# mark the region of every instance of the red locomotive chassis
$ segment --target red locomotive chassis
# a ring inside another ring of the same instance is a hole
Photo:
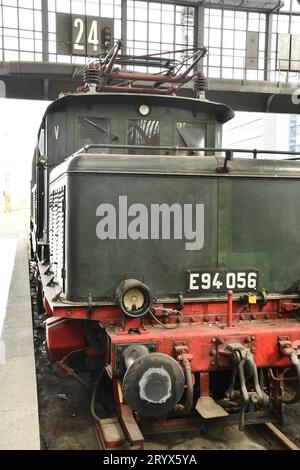
[[[228,326],[228,306],[227,302],[193,303],[184,305],[182,310],[183,316],[183,323],[176,328],[167,330],[162,326],[149,319],[126,319],[125,324],[121,322],[121,309],[117,306],[95,306],[90,314],[86,306],[66,305],[51,307],[49,302],[45,298],[45,306],[48,313],[51,317],[47,320],[47,339],[50,355],[57,360],[70,351],[84,346],[84,337],[80,320],[93,320],[98,323],[100,327],[106,328],[110,346],[107,350],[112,352],[107,355],[106,361],[113,375],[116,371],[115,350],[118,345],[137,343],[154,343],[156,351],[178,358],[180,354],[186,355],[190,362],[193,372],[220,370],[220,368],[230,367],[230,359],[226,353],[226,344],[240,344],[246,348],[250,348],[258,368],[264,367],[284,367],[290,365],[287,348],[291,347],[294,351],[300,349],[300,329],[298,321],[295,317],[298,308],[293,299],[275,300],[270,300],[262,308],[259,302],[254,305],[248,306],[237,301],[233,302],[232,327]],[[164,308],[175,308],[175,306],[166,305],[161,307],[158,317],[165,326],[175,326],[177,319],[175,315],[164,315]],[[63,325],[63,335],[57,325]],[[60,323],[63,317],[67,322]],[[178,345],[185,346],[178,349]]]

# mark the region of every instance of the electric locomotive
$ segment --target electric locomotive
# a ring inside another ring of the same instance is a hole
[[[300,400],[300,326],[299,322],[300,272],[298,264],[300,220],[300,166],[296,155],[276,155],[271,159],[261,159],[256,149],[249,158],[239,158],[233,150],[221,149],[222,125],[235,115],[228,106],[206,100],[203,95],[204,76],[194,69],[206,51],[202,49],[193,53],[191,65],[183,72],[176,73],[177,64],[168,59],[138,58],[138,64],[165,66],[166,73],[144,74],[116,68],[125,58],[118,55],[120,47],[118,43],[101,62],[89,65],[84,71],[84,85],[73,94],[66,94],[48,107],[41,125],[32,167],[31,247],[39,269],[39,296],[47,313],[46,340],[49,358],[63,366],[65,359],[80,354],[85,366],[97,376],[92,409],[103,445],[108,448],[120,445],[126,437],[132,443],[143,442],[142,428],[176,426],[181,422],[199,424],[211,420],[238,421],[241,429],[247,424],[282,420],[284,406]],[[97,416],[94,403],[104,379],[111,385],[114,416],[109,419]],[[190,79],[195,79],[197,96],[193,98],[176,95],[177,90]],[[111,441],[106,430],[110,425],[118,437]],[[135,59],[126,57],[131,66]]]

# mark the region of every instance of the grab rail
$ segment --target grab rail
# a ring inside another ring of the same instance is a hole
[[[146,150],[161,151],[165,151],[167,156],[171,152],[181,151],[219,153],[225,153],[224,165],[217,170],[226,174],[229,170],[227,165],[229,161],[232,161],[235,153],[253,154],[253,159],[257,160],[258,155],[283,155],[294,156],[283,160],[295,161],[300,160],[300,152],[288,151],[269,150],[247,149],[233,149],[225,148],[203,147],[190,147],[168,146],[150,146],[144,145],[110,144],[90,144],[85,146],[73,154],[73,157],[81,153],[87,153],[91,149],[98,149],[102,148],[113,149],[121,149],[125,150],[132,149]]]

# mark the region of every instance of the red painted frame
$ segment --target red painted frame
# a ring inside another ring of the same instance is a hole
[[[119,306],[96,306],[91,313],[87,313],[87,308],[83,306],[66,305],[51,307],[51,303],[44,299],[45,307],[49,315],[66,318],[74,320],[81,319],[98,321],[100,326],[106,329],[110,344],[107,362],[111,362],[111,374],[115,376],[115,351],[118,344],[151,342],[156,344],[156,351],[176,357],[175,345],[183,341],[187,346],[187,352],[191,359],[192,372],[204,372],[218,370],[232,366],[229,360],[220,353],[226,343],[239,343],[251,349],[253,353],[257,367],[284,367],[290,365],[290,359],[283,355],[279,342],[281,338],[288,339],[293,342],[300,340],[300,325],[292,316],[293,312],[297,311],[297,305],[291,300],[281,299],[268,301],[263,307],[259,302],[253,305],[236,301],[232,303],[232,327],[228,325],[228,313],[230,313],[229,325],[231,324],[231,312],[226,302],[189,303],[184,305],[182,310],[184,322],[174,329],[165,329],[150,318],[125,319],[125,324],[122,323],[123,315]],[[175,324],[178,318],[175,314],[169,317],[161,316],[160,320],[169,324]],[[166,309],[175,306],[165,305]]]

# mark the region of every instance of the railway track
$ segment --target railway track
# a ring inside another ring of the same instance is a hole
[[[275,440],[279,443],[285,448],[289,450],[297,450],[299,451],[300,449],[294,442],[275,425],[272,423],[266,423],[262,425],[261,425],[266,431],[267,432],[273,436]]]
[[[204,426],[206,425],[195,426],[195,422],[190,425],[175,427],[156,427],[145,429],[144,440],[142,433],[139,434],[142,439],[134,445],[130,446],[124,435],[124,445],[119,449],[128,450],[140,450],[144,449],[151,450],[158,450],[159,448],[151,447],[152,438],[154,437],[154,441],[158,439],[165,444],[166,448],[176,450],[176,443],[182,432],[190,434],[190,439],[195,441],[192,446],[183,447],[186,450],[200,450],[208,448],[201,440],[204,433],[211,437],[211,449],[217,450],[221,450],[214,437],[225,429],[219,424]],[[246,440],[248,440],[249,449],[251,449],[251,442],[256,443],[260,442],[260,450],[300,450],[296,444],[273,423],[263,423],[246,427],[244,433]],[[111,421],[106,428],[106,433],[113,435],[116,439],[119,432],[116,427],[116,420],[106,420]],[[234,441],[231,446],[227,444],[225,450],[245,449],[245,442],[240,441],[240,449]],[[99,426],[98,427],[97,437],[99,448],[103,450],[103,440],[100,439]],[[233,432],[239,433],[237,425],[227,427]],[[198,437],[198,439],[199,448],[196,443]],[[113,426],[109,426],[112,422]],[[214,449],[214,441],[216,445]]]
[[[257,424],[246,427],[244,433],[248,442],[263,442],[261,449],[270,450],[300,450],[300,448],[285,434],[275,425],[272,423],[265,423],[263,424]],[[211,437],[212,443],[215,441],[214,436],[218,434],[225,429],[220,425],[215,425],[213,426],[210,425],[206,426],[202,426],[198,430],[198,434],[207,433],[209,429],[213,429],[209,434]],[[191,427],[182,427],[177,431],[170,429],[171,430],[158,431],[158,435],[162,437],[164,436],[173,434],[174,438],[174,442],[176,442],[176,436],[182,432],[192,433],[193,432]],[[145,437],[145,444],[147,447],[150,438],[151,441],[151,434],[147,433]],[[233,443],[233,447],[227,444],[226,446],[226,450],[236,450],[236,443]],[[233,426],[228,426],[228,429],[235,430],[238,434],[238,425]],[[205,449],[205,447],[201,448],[191,447],[190,451],[194,449],[200,450]],[[241,442],[241,450],[245,449],[245,442]],[[213,450],[219,450],[218,446]]]
[[[265,423],[261,424],[257,424],[253,425],[249,428],[245,428],[245,433],[252,439],[258,438],[264,442],[267,450],[300,450],[300,448],[283,432],[273,423]]]

